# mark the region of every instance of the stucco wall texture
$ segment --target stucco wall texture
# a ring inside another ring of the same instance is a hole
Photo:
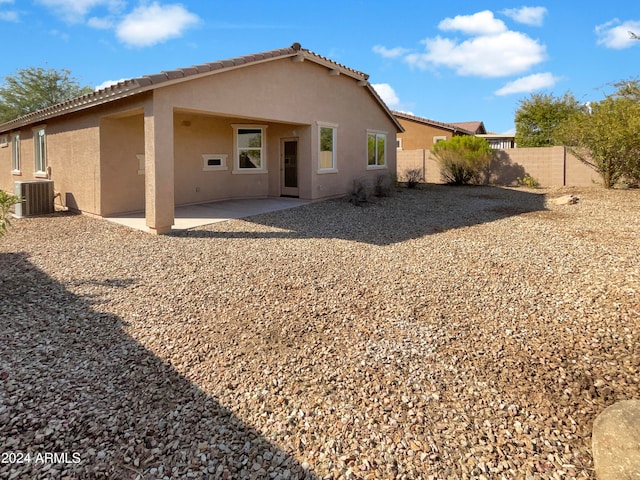
[[[155,89],[78,112],[51,118],[41,125],[46,127],[47,162],[56,192],[61,193],[56,202],[73,209],[102,216],[146,210],[148,223],[164,228],[173,218],[173,206],[232,198],[280,196],[282,192],[282,143],[284,139],[298,140],[298,191],[300,199],[315,200],[348,194],[356,177],[374,181],[378,174],[396,172],[396,123],[364,84],[312,61],[298,61],[285,57],[162,86]],[[261,173],[234,173],[234,124],[264,126],[267,170]],[[11,142],[0,150],[0,188],[13,192],[14,182],[34,179],[33,132],[30,126],[20,129],[22,170],[20,174],[11,173]],[[337,128],[335,172],[319,172],[319,123],[329,123]],[[386,167],[373,169],[367,167],[367,130],[387,133]],[[228,170],[203,171],[204,154],[227,155]]]

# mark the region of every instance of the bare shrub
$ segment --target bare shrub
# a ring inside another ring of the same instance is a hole
[[[422,179],[422,173],[421,169],[410,169],[405,172],[405,178],[406,184],[408,188],[416,188]]]
[[[370,197],[370,192],[369,187],[364,179],[360,178],[353,179],[352,189],[349,196],[349,202],[357,206],[360,206],[369,201]]]
[[[392,192],[392,180],[389,174],[379,174],[376,178],[374,185],[374,195],[377,197],[386,197],[391,196]]]

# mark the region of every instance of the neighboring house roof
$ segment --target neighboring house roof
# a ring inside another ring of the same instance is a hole
[[[477,134],[478,137],[487,138],[515,138],[515,134],[503,134],[492,132],[488,132],[490,133],[482,134]]]
[[[399,131],[404,131],[401,125],[368,81],[369,75],[338,63],[301,47],[300,43],[295,43],[287,48],[279,49],[192,66],[126,80],[97,91],[30,113],[0,125],[0,133],[5,132],[66,114],[83,110],[117,100],[133,96],[153,89],[251,65],[288,57],[292,57],[301,62],[308,60],[324,66],[331,70],[336,75],[341,74],[351,77],[366,87],[396,125]]]
[[[474,135],[474,131],[472,131],[461,126],[461,124],[451,124],[437,121],[425,118],[412,115],[402,112],[396,111],[391,112],[399,119],[403,119],[443,129],[448,130],[454,133],[461,133],[469,135]]]
[[[451,124],[469,131],[473,134],[487,134],[486,129],[482,121],[473,121],[469,122],[456,122]]]

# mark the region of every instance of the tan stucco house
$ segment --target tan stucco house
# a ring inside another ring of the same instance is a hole
[[[396,171],[396,135],[403,128],[374,90],[366,75],[294,44],[290,47],[136,78],[33,113],[0,125],[0,188],[11,192],[16,181],[52,179],[62,206],[102,217],[144,210],[147,225],[153,233],[169,232],[174,221],[174,206],[226,199],[292,196],[313,201],[348,194],[356,177],[374,181],[378,175]]]
[[[451,124],[437,121],[397,111],[392,112],[402,127],[404,131],[398,134],[397,139],[397,148],[403,150],[415,150],[420,149],[431,150],[434,144],[442,140],[450,140],[453,136],[466,135],[474,135],[475,132],[464,127],[459,124]]]

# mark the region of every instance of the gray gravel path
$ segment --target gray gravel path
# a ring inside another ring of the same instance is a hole
[[[591,189],[533,190],[484,187],[455,188],[429,185],[420,190],[404,190],[360,208],[338,199],[158,237],[84,216],[67,214],[14,221],[8,235],[0,240],[0,478],[246,478],[263,479],[593,478],[590,438],[594,416],[618,400],[640,398],[640,192]],[[549,200],[568,192],[581,198],[576,205],[556,206]]]

